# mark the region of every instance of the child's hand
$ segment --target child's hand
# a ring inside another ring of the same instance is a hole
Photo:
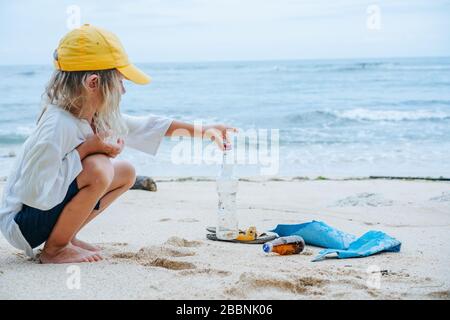
[[[109,152],[107,153],[106,153],[109,157],[114,158],[121,153],[125,145],[124,140],[120,138],[118,138],[116,143],[106,143],[106,144],[108,147]]]
[[[93,134],[87,137],[87,138],[81,145],[77,147],[81,159],[83,159],[87,156],[91,154],[101,153],[113,158],[120,154],[124,147],[124,141],[118,138],[117,143],[109,143],[105,142],[105,140],[109,134],[104,132],[100,132],[102,133]]]
[[[221,150],[224,150],[225,143],[230,145],[230,140],[227,136],[228,132],[238,132],[237,128],[232,127],[222,124],[217,124],[213,125],[210,125],[204,126],[203,135],[206,138],[208,138],[215,142]]]

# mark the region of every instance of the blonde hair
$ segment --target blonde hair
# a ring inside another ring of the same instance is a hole
[[[98,77],[98,84],[102,98],[102,102],[94,115],[93,120],[94,127],[96,132],[107,131],[111,131],[114,136],[119,137],[125,135],[127,130],[120,113],[119,106],[121,95],[121,81],[117,69],[106,69],[108,70],[86,71],[67,71],[55,70],[48,84],[43,95],[43,109],[39,117],[37,122],[39,122],[49,104],[57,106],[69,112],[75,116],[80,117],[84,103],[84,93],[86,89],[86,79],[91,75],[96,74]]]

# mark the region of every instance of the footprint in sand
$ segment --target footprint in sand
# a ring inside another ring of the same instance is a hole
[[[148,266],[161,267],[166,269],[175,270],[195,269],[197,267],[193,264],[188,262],[177,261],[171,260],[164,258],[157,258],[150,261],[140,263],[144,266]]]
[[[194,256],[196,253],[185,248],[188,247],[194,247],[200,245],[195,241],[190,241],[176,237],[170,237],[164,245],[158,246],[143,247],[137,252],[125,252],[113,254],[111,258],[120,259],[124,259],[133,261],[145,266],[161,267],[166,269],[175,270],[195,269],[196,267],[193,263],[182,261],[173,260],[172,258]]]
[[[231,275],[231,272],[227,271],[210,268],[202,268],[204,269],[188,270],[181,271],[179,275],[188,276],[193,276],[197,275],[202,276],[202,275],[209,276],[214,276],[225,277]],[[174,247],[183,248],[187,248],[198,247],[204,244],[203,242],[199,241],[192,241],[182,238],[175,236],[168,238],[164,245],[169,245]],[[188,269],[193,269],[192,267]]]
[[[190,241],[176,236],[172,236],[164,243],[167,244],[177,247],[197,247],[202,245],[203,243],[199,241]]]
[[[442,194],[441,195],[430,198],[429,201],[440,202],[450,202],[450,192],[442,192]]]
[[[335,207],[349,207],[354,206],[352,207],[359,206],[365,207],[372,206],[370,207],[391,206],[394,204],[392,200],[386,199],[380,194],[374,193],[360,193],[355,195],[344,198],[337,201],[330,206]]]
[[[245,297],[245,293],[248,293],[250,290],[259,291],[263,289],[277,289],[283,291],[288,291],[294,294],[307,294],[318,295],[323,294],[316,289],[319,289],[328,282],[328,280],[312,277],[305,276],[305,277],[292,276],[287,278],[279,278],[262,276],[252,273],[244,272],[234,286],[225,290],[225,294],[233,296],[238,296]]]

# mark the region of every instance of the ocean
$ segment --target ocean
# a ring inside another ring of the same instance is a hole
[[[127,92],[123,97],[121,107],[124,112],[135,115],[156,114],[192,122],[214,123],[221,122],[240,128],[242,132],[253,129],[279,129],[279,164],[275,176],[330,177],[363,177],[376,175],[395,176],[450,177],[450,58],[405,58],[397,59],[263,61],[185,63],[153,63],[137,65],[152,76],[153,82],[147,87],[126,83]],[[24,141],[32,131],[41,107],[41,96],[52,71],[51,65],[39,66],[0,66],[0,177],[7,175]],[[178,142],[165,138],[156,157],[126,148],[120,157],[131,161],[135,164],[138,174],[157,176],[216,176],[218,164],[177,164],[172,162],[172,150]],[[237,164],[236,171],[239,176],[253,176],[261,174],[261,164]]]

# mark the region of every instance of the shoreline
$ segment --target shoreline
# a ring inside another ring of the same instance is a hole
[[[281,182],[304,181],[354,181],[377,180],[386,180],[409,181],[421,181],[444,182],[450,182],[450,177],[433,177],[411,176],[365,176],[343,177],[340,178],[336,177],[318,176],[314,177],[306,176],[276,176],[272,177],[254,176],[244,176],[237,179],[242,182],[264,182],[277,181]],[[216,181],[215,177],[207,176],[149,176],[156,182],[203,182]],[[0,179],[0,183],[7,181],[7,177],[3,175]]]
[[[278,181],[282,182],[299,181],[353,181],[376,180],[389,180],[412,181],[422,181],[445,182],[450,182],[450,178],[444,177],[434,178],[436,177],[421,177],[407,176],[403,177],[393,176],[380,176],[344,177],[340,178],[321,176],[314,177],[302,176],[284,176],[266,177],[250,176],[248,177],[239,177],[238,180],[244,182],[259,182]],[[199,176],[169,177],[156,176],[152,177],[155,181],[164,182],[174,182],[197,181],[215,181],[215,177]]]

